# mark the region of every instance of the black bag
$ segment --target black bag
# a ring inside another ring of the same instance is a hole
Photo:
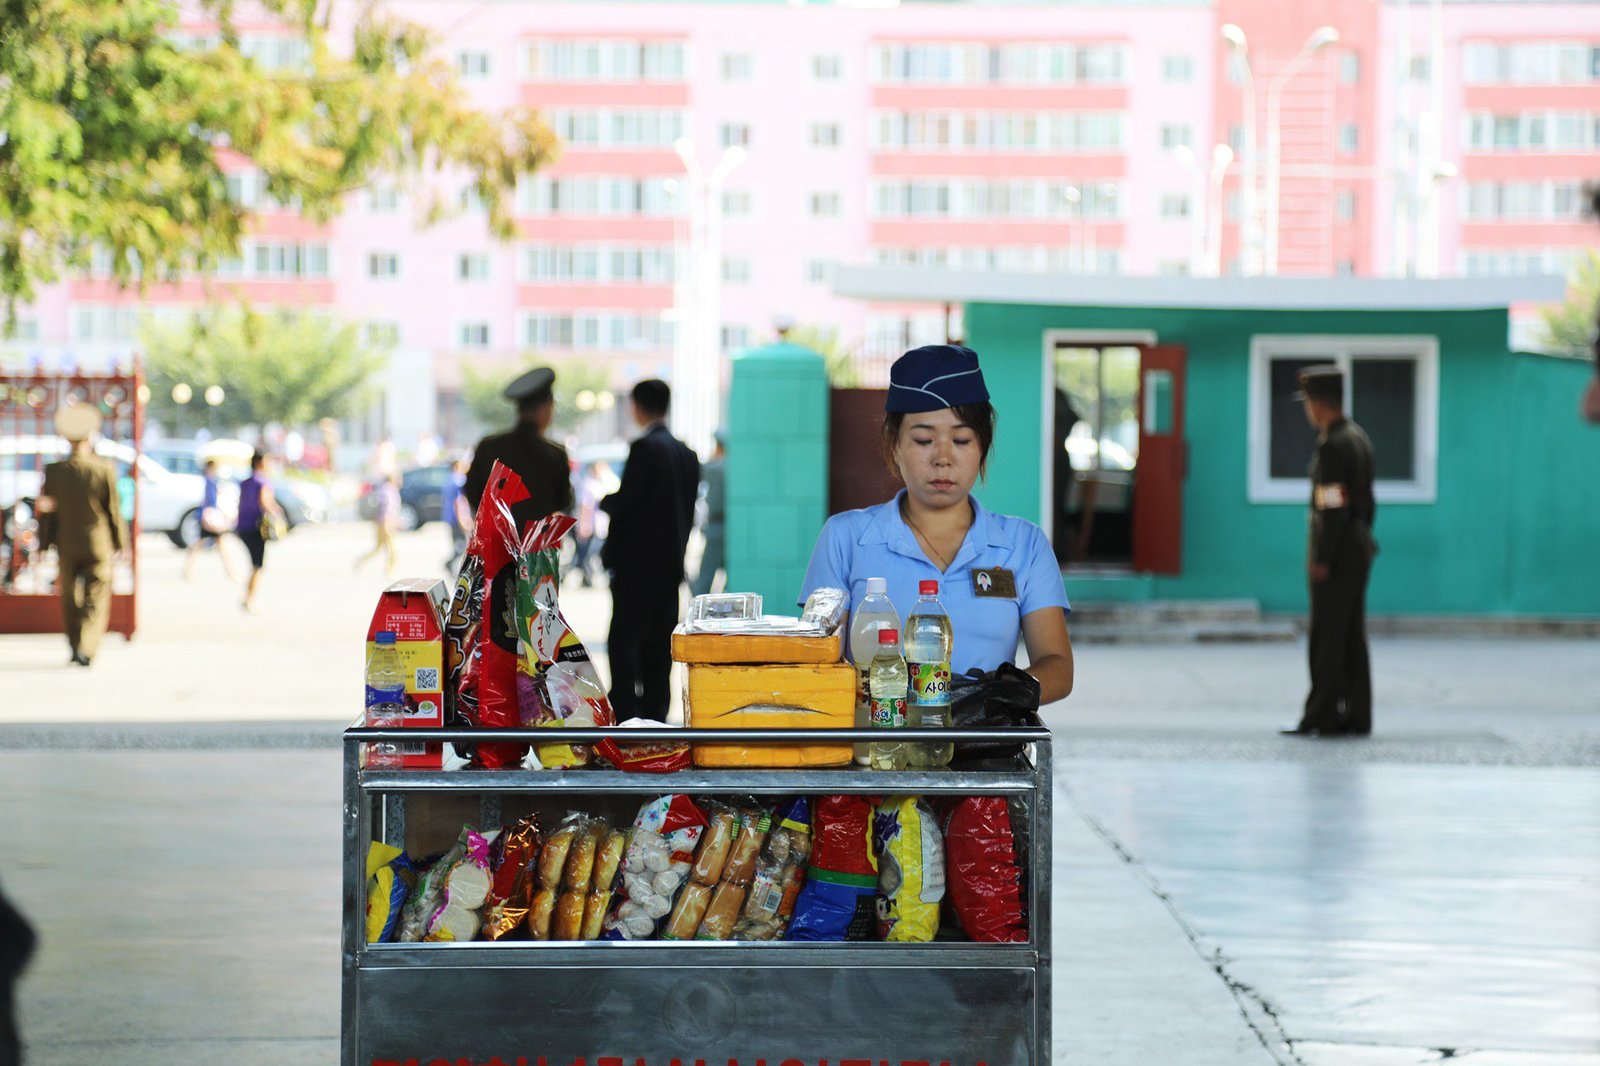
[[[1039,726],[1043,724],[1037,713],[1040,705],[1040,686],[1037,679],[1011,663],[1003,663],[995,670],[986,673],[974,667],[965,675],[954,677],[951,684],[952,726],[961,729],[976,729]],[[954,749],[954,760],[961,761],[999,759],[1013,759],[1021,754],[1024,745],[1010,741],[974,741],[957,743]]]

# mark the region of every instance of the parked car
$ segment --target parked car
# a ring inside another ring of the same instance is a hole
[[[415,530],[425,523],[443,520],[442,491],[451,470],[448,464],[431,465],[402,471],[400,491],[401,502],[399,522],[400,529],[406,531]],[[370,520],[375,517],[377,508],[376,479],[363,483],[358,509],[362,518]]]
[[[181,548],[188,544],[184,529],[197,530],[199,512],[204,496],[204,479],[198,475],[172,472],[148,454],[137,454],[128,444],[104,439],[96,443],[96,453],[116,465],[126,518],[131,517],[132,501],[130,473],[137,463],[141,523],[143,530],[164,533]],[[10,508],[21,500],[31,504],[38,494],[45,465],[65,457],[69,450],[66,440],[53,436],[19,436],[0,439],[0,508]],[[219,492],[218,506],[229,514],[237,513],[237,485],[225,481]]]

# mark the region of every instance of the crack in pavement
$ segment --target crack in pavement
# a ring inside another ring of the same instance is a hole
[[[1062,786],[1067,801],[1090,828],[1134,874],[1147,890],[1165,907],[1196,954],[1220,979],[1237,1005],[1241,1018],[1263,1047],[1279,1066],[1308,1066],[1294,1050],[1294,1042],[1284,1029],[1275,1007],[1263,992],[1233,976],[1228,969],[1229,960],[1220,947],[1208,951],[1199,932],[1184,915],[1159,880],[1139,858],[1127,849],[1115,835],[1079,803],[1070,786]],[[1264,1024],[1254,1012],[1265,1018]],[[1272,1031],[1264,1031],[1264,1025]]]

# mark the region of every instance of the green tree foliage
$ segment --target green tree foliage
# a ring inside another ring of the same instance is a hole
[[[848,352],[839,341],[836,330],[801,324],[784,332],[784,341],[813,351],[824,357],[829,383],[833,388],[855,388],[860,386],[860,375]]]
[[[216,415],[222,425],[265,425],[306,426],[324,417],[346,418],[362,414],[377,396],[375,377],[386,364],[386,354],[362,345],[356,326],[337,323],[320,314],[282,310],[266,312],[240,307],[196,318],[185,324],[152,325],[142,334],[149,367],[150,416],[187,428],[205,420],[208,410],[202,395],[207,387],[220,384],[226,396]],[[187,405],[175,404],[171,390],[180,383],[188,385],[194,395]]]
[[[338,213],[346,196],[380,176],[412,177],[446,168],[467,173],[497,235],[512,235],[515,182],[553,158],[557,140],[532,110],[518,107],[493,117],[472,108],[448,63],[430,53],[428,32],[369,3],[340,9],[346,24],[330,32],[331,1],[264,0],[265,9],[304,50],[304,62],[263,65],[243,51],[231,0],[200,0],[190,19],[217,26],[215,36],[197,44],[178,41],[179,6],[166,0],[0,0],[0,273],[0,292],[10,321],[18,304],[67,268],[82,268],[96,247],[108,250],[114,279],[125,286],[205,271],[237,252],[248,209],[228,199],[223,163],[241,155],[264,174],[267,194],[322,222]],[[430,220],[447,210],[436,197],[425,209]]]
[[[557,438],[577,430],[591,414],[580,409],[577,402],[578,393],[587,391],[597,395],[610,390],[610,373],[603,366],[574,360],[558,363],[529,356],[521,366],[503,371],[481,371],[468,364],[463,364],[462,401],[472,420],[486,431],[502,431],[515,423],[516,407],[504,398],[503,389],[516,377],[537,366],[551,366],[557,374],[553,388],[555,406],[550,433]]]
[[[1540,309],[1543,322],[1543,346],[1550,351],[1585,358],[1589,356],[1595,335],[1597,310],[1600,306],[1600,251],[1591,250],[1574,265],[1570,276],[1566,302],[1557,307]]]

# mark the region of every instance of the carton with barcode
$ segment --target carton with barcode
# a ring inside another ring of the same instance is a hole
[[[446,583],[439,579],[405,579],[390,584],[381,595],[367,634],[369,655],[379,632],[393,631],[406,678],[404,727],[443,727],[445,720],[443,676],[444,658],[444,618],[447,608]],[[440,768],[442,764],[442,745],[435,743],[405,743],[392,746],[402,768]]]

